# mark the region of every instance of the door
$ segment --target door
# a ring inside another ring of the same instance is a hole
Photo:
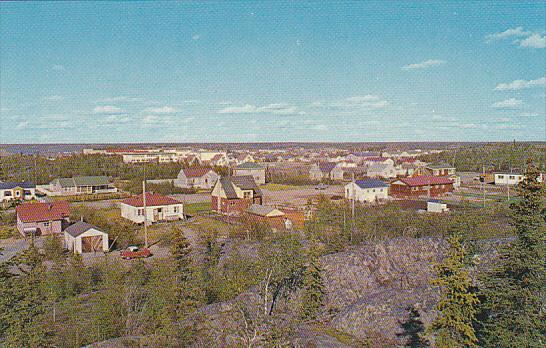
[[[91,236],[87,237],[82,237],[82,252],[90,252],[103,251],[102,236]]]

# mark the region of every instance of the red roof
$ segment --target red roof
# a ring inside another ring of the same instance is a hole
[[[180,204],[181,202],[172,198],[158,194],[154,193],[146,192],[146,206],[160,206],[176,204]],[[136,207],[144,207],[143,200],[143,196],[141,193],[140,195],[134,196],[126,199],[122,201],[122,203]]]
[[[410,177],[398,179],[409,186],[417,186],[436,185],[453,184],[453,180],[449,179],[448,177],[440,176],[418,176],[414,177]]]
[[[206,167],[195,167],[193,168],[184,168],[183,171],[186,177],[202,177],[213,169]]]
[[[70,215],[69,203],[65,201],[58,201],[51,203],[28,203],[22,204],[16,207],[16,212],[19,219],[23,222],[34,222],[47,221],[62,220]]]

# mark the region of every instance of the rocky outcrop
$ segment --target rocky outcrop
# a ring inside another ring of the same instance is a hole
[[[401,343],[401,324],[408,319],[409,307],[417,308],[424,323],[428,323],[434,315],[433,311],[439,292],[429,285],[433,274],[433,264],[440,261],[447,246],[443,240],[434,238],[396,238],[379,243],[363,245],[348,251],[325,256],[321,259],[324,270],[324,279],[327,292],[327,309],[333,314],[330,323],[334,328],[352,335],[358,338],[372,340],[375,346],[393,346]]]

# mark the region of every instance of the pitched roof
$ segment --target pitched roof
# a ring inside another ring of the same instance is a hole
[[[185,168],[181,170],[184,172],[185,177],[201,177],[210,172],[212,169],[208,167],[195,167],[193,168]]]
[[[37,186],[31,182],[0,182],[0,189],[12,189],[16,187],[20,187],[24,189],[34,188]]]
[[[319,161],[318,166],[321,172],[328,173],[332,171],[337,165],[336,163],[332,162],[320,162]]]
[[[262,196],[262,192],[257,185],[252,176],[234,176],[230,178],[226,177],[222,178],[221,177],[219,181],[228,199],[235,199],[239,198],[237,195],[234,185],[243,190],[252,190],[257,198],[258,197]]]
[[[398,180],[409,186],[417,186],[436,185],[449,184],[453,184],[452,180],[446,177],[442,176],[417,176],[413,177],[402,178]]]
[[[65,201],[58,201],[51,203],[28,203],[22,204],[16,207],[16,211],[17,215],[22,222],[33,222],[61,220],[69,216],[70,212],[69,203]]]
[[[264,169],[262,166],[256,163],[250,162],[247,162],[240,164],[236,166],[236,169]]]
[[[366,179],[364,180],[357,180],[356,179],[355,184],[361,188],[365,189],[370,188],[381,188],[388,187],[389,185],[380,180],[372,179]]]
[[[286,214],[281,211],[273,207],[269,206],[254,204],[252,204],[246,211],[249,213],[261,216],[268,217],[272,217],[283,216]]]
[[[63,187],[88,186],[101,186],[108,185],[109,181],[108,177],[104,176],[77,176],[79,177],[65,178],[61,178],[57,179],[62,188]]]
[[[102,230],[97,227],[88,223],[81,221],[79,221],[75,223],[66,228],[65,231],[66,232],[73,237],[77,237],[82,234],[91,229],[94,229],[103,232]]]
[[[170,197],[169,197],[154,193],[146,192],[146,207],[155,206],[163,206],[167,205],[180,204],[181,202]],[[121,202],[128,205],[136,207],[144,207],[143,198],[143,194],[138,194],[140,195],[133,196],[126,199]]]

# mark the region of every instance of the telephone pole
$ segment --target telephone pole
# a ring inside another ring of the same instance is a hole
[[[144,224],[144,230],[145,244],[145,248],[148,248],[148,242],[147,225],[147,221],[146,196],[146,181],[144,178],[143,183],[143,204]]]

